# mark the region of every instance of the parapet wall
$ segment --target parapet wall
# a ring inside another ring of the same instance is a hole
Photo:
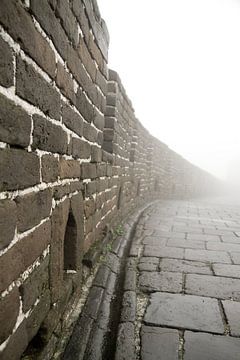
[[[47,359],[44,349],[50,340],[53,348],[61,329],[61,320],[72,299],[80,294],[83,256],[96,241],[101,241],[109,228],[121,220],[136,207],[154,198],[184,198],[206,194],[216,186],[217,182],[213,177],[189,163],[147,132],[135,116],[133,108],[117,74],[107,68],[107,58],[109,39],[107,29],[94,0],[1,0],[0,5],[0,240],[0,291],[1,295],[0,310],[0,350],[2,359],[19,359],[23,352],[41,348],[40,355],[34,354],[32,358]]]

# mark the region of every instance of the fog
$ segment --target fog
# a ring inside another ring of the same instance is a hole
[[[100,11],[107,24],[110,35],[109,66],[118,72],[133,104],[138,118],[151,133],[193,163],[222,179],[238,187],[240,183],[240,154],[239,131],[240,109],[239,103],[240,95],[240,0],[168,0],[152,0],[147,2],[143,0],[98,0]]]

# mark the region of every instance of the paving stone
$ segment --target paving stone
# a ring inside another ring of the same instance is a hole
[[[235,243],[240,244],[240,238],[236,236],[222,235],[224,236],[221,236],[222,241],[225,243],[225,242],[228,243]]]
[[[199,250],[195,249],[186,249],[185,252],[185,259],[188,260],[192,260],[208,262],[228,263],[232,263],[231,262],[230,256],[226,253],[222,251]]]
[[[139,263],[145,263],[154,264],[158,265],[159,261],[159,258],[157,257],[151,257],[143,256],[145,257],[141,257],[139,261]]]
[[[184,257],[184,249],[178,248],[162,247],[150,246],[146,245],[143,254],[143,256],[163,257],[172,258],[178,258],[183,259]]]
[[[213,264],[213,270],[215,274],[215,275],[220,276],[236,278],[240,278],[240,265],[224,264]]]
[[[234,263],[235,264],[239,264],[240,266],[240,252],[230,252],[231,257]]]
[[[177,360],[178,358],[179,335],[177,330],[166,328],[161,328],[145,326],[142,326],[141,333],[141,359],[144,360]]]
[[[155,236],[147,236],[143,239],[142,243],[145,245],[158,246],[165,246],[167,242],[167,238],[163,238]]]
[[[230,326],[231,335],[238,336],[240,336],[240,302],[231,301],[229,300],[224,300],[226,301],[222,301],[222,302],[227,319]]]
[[[224,328],[222,319],[217,300],[198,296],[178,294],[158,293],[153,293],[150,298],[151,302],[147,309],[146,313],[144,317],[144,321],[146,324],[158,326],[166,326],[176,328],[204,331],[212,332],[221,334],[224,333]]]
[[[139,278],[139,286],[141,290],[145,292],[164,291],[177,293],[182,291],[182,274],[178,273],[168,272],[160,272],[162,273],[156,272],[142,272]]]
[[[160,260],[160,269],[161,271],[180,272],[185,273],[204,274],[212,274],[212,272],[210,268],[206,263],[202,262],[184,260],[174,259],[164,259]]]
[[[207,250],[227,251],[240,251],[240,244],[223,243],[219,243],[207,242],[206,244]]]
[[[235,279],[224,277],[204,275],[187,274],[186,279],[186,286],[185,284],[186,293],[191,294],[206,296],[218,298],[223,299],[229,299],[240,300],[240,279]]]
[[[178,247],[182,248],[197,249],[205,249],[205,243],[201,241],[196,241],[177,239],[169,239],[166,245],[170,247]]]
[[[216,235],[200,234],[202,235],[198,234],[187,234],[187,238],[188,240],[199,241],[205,241],[220,242],[220,237]]]
[[[130,290],[135,291],[136,289],[136,271],[134,269],[130,268],[128,268],[126,272],[124,284],[124,290]]]
[[[142,272],[143,271],[157,271],[158,267],[158,264],[149,263],[147,262],[142,262],[144,263],[139,263],[138,266],[138,270]]]
[[[184,360],[239,360],[240,348],[240,339],[234,338],[228,336],[224,336],[214,335],[201,333],[185,332],[185,353]]]

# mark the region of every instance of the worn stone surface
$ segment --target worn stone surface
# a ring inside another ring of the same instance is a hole
[[[143,256],[147,256],[147,257],[151,256],[165,258],[163,257],[172,258],[176,258],[183,259],[184,257],[184,249],[181,248],[165,247],[150,246],[146,245],[143,254]]]
[[[154,272],[142,272],[139,278],[139,285],[141,290],[145,292],[162,291],[164,291],[176,293],[181,292],[182,288],[182,275],[178,273],[168,272],[160,272],[162,273]]]
[[[185,259],[190,260],[200,261],[209,262],[227,263],[231,263],[231,260],[229,254],[225,252],[221,251],[215,251],[186,249],[185,254]]]
[[[9,46],[4,40],[0,38],[0,84],[5,87],[9,87],[13,85],[14,72],[13,63],[13,54],[10,47]]]
[[[146,324],[158,326],[166,326],[176,328],[189,329],[201,331],[205,331],[223,334],[224,330],[223,322],[217,300],[197,296],[177,294],[155,293],[150,296],[150,304],[147,308],[146,313],[144,317],[144,321]]]
[[[128,359],[135,360],[136,358],[135,350],[134,331],[134,324],[133,324],[129,322],[126,322],[119,325],[118,331],[117,344],[116,349],[115,360],[130,360]]]
[[[186,293],[196,295],[213,297],[223,299],[229,299],[240,300],[240,279],[236,279],[218,276],[218,277],[213,276],[203,275],[188,274],[186,278]]]
[[[4,200],[0,201],[0,250],[9,245],[9,243],[13,240],[17,223],[17,211],[15,202],[10,200]]]
[[[153,327],[147,326],[142,326],[141,333],[141,359],[144,360],[177,360],[178,358],[179,336],[178,331],[174,329]]]
[[[210,268],[210,266],[205,263],[196,261],[192,261],[175,259],[161,259],[159,267],[160,267],[161,271],[180,272],[186,273],[207,274],[212,274],[212,272]]]
[[[223,336],[219,336],[215,335],[201,333],[185,332],[185,353],[184,360],[220,360],[227,360],[225,359],[234,360],[238,360],[240,351],[240,339]]]
[[[213,270],[215,274],[215,275],[220,276],[230,277],[235,278],[240,278],[240,265],[224,264],[213,264]]]
[[[9,336],[12,332],[18,316],[20,309],[20,302],[19,291],[17,287],[15,287],[11,292],[0,301],[0,320],[1,324],[0,331],[0,343],[4,342]]]
[[[123,296],[122,307],[121,318],[121,322],[134,322],[136,317],[136,293],[133,291],[125,291]]]
[[[240,336],[240,302],[225,300],[226,301],[222,301],[222,302],[224,309],[230,328],[231,335],[238,336]]]

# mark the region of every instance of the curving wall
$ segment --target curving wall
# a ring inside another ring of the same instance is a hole
[[[1,269],[0,276],[0,350],[2,359],[19,359],[25,350],[27,354],[40,349],[40,355],[33,354],[33,358],[46,359],[46,345],[53,349],[61,329],[61,320],[74,298],[80,295],[83,269],[82,264],[83,257],[96,241],[101,241],[109,228],[120,221],[140,205],[154,198],[186,198],[206,194],[217,186],[218,182],[210,175],[185,160],[147,132],[135,116],[133,108],[116,72],[109,70],[107,64],[109,37],[107,29],[94,0],[1,0],[0,5],[0,265]]]

